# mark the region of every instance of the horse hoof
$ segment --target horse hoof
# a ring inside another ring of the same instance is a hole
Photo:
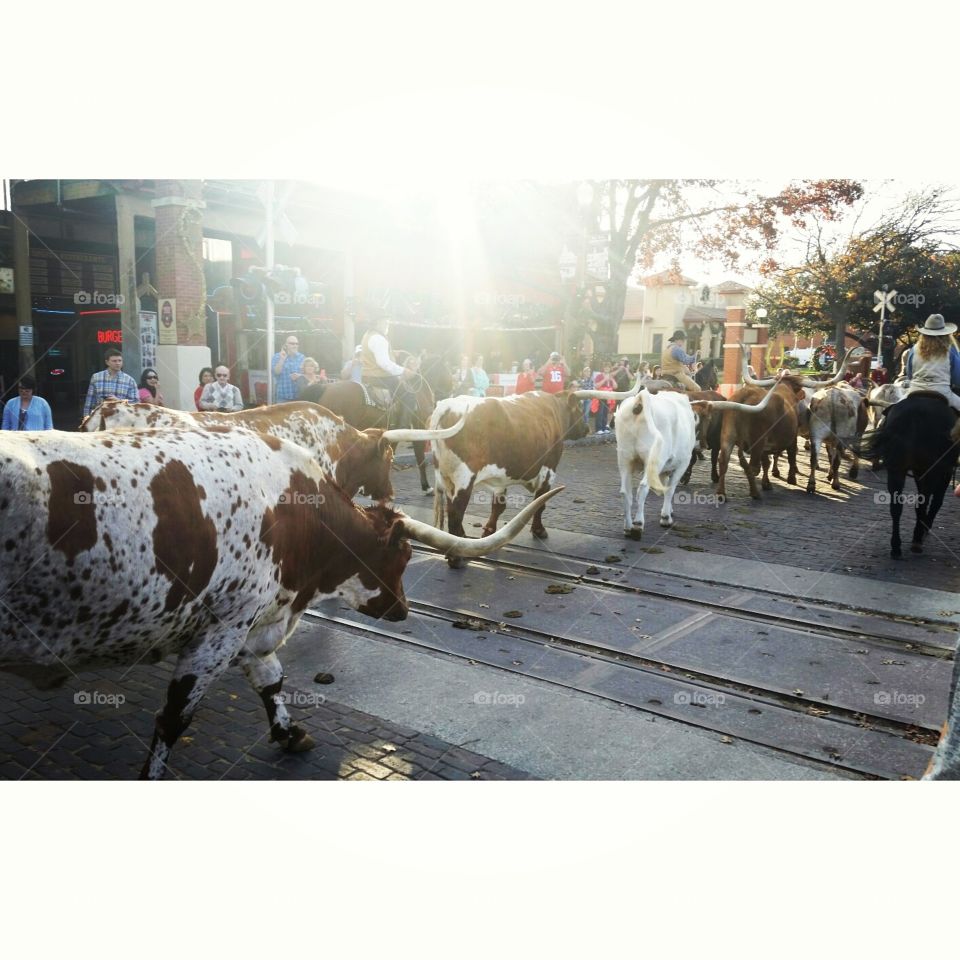
[[[425,496],[431,496],[434,492],[434,487],[427,487],[422,490],[422,494]]]
[[[290,734],[285,744],[285,750],[290,753],[295,753],[304,752],[315,747],[316,743],[313,737],[298,727],[291,727]]]
[[[545,528],[541,528],[537,529],[532,529],[531,534],[537,539],[543,540],[548,539],[548,533]]]
[[[912,543],[910,548],[911,552],[918,554],[923,553],[923,546],[919,543]]]
[[[895,548],[891,550],[891,558],[897,560],[902,560],[902,552],[899,548]]]

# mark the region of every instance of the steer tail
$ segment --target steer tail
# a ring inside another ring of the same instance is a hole
[[[646,420],[647,425],[653,440],[646,463],[645,470],[646,479],[650,489],[659,494],[664,494],[666,489],[660,480],[660,464],[663,447],[663,437],[650,415],[648,405],[644,403],[644,408],[641,414]]]
[[[434,514],[433,523],[436,528],[442,530],[444,527],[445,515],[445,498],[439,478],[435,477],[434,484]]]

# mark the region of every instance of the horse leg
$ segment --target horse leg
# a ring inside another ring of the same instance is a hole
[[[918,528],[914,533],[914,544],[911,549],[915,552],[920,552],[920,546],[925,535],[929,533],[933,522],[942,505],[946,493],[947,483],[941,482],[941,477],[924,485],[923,501],[917,505],[918,517]],[[922,524],[920,522],[920,511],[923,507]],[[917,537],[918,530],[921,536]]]
[[[902,556],[900,529],[900,521],[903,509],[902,493],[906,477],[905,472],[901,473],[892,470],[888,464],[887,475],[887,484],[889,508],[892,520],[891,551],[891,557],[897,559]]]

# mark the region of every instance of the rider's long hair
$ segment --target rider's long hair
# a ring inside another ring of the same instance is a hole
[[[951,347],[957,347],[956,341],[953,335],[939,336],[933,336],[921,334],[917,344],[917,354],[920,359],[925,360],[935,359],[948,354]]]

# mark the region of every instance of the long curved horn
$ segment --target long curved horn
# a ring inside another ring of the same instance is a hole
[[[623,400],[633,396],[640,392],[642,385],[642,377],[638,374],[637,379],[633,387],[628,391],[622,391],[618,392],[614,391],[582,390],[574,391],[574,396],[579,399],[588,399]]]
[[[432,430],[428,429],[419,430],[415,429],[399,429],[385,430],[382,435],[382,439],[390,443],[396,443],[410,441],[430,441],[446,439],[458,433],[464,426],[466,417],[462,416],[453,426],[443,429]]]
[[[852,353],[857,347],[852,347],[847,353],[837,373],[832,379],[824,381],[816,381],[805,378],[801,378],[801,384],[804,386],[810,386],[818,389],[835,385],[842,380]]]
[[[531,502],[500,530],[486,537],[477,539],[456,536],[433,526],[416,520],[406,515],[402,515],[402,522],[408,537],[433,547],[439,551],[449,555],[467,557],[475,557],[485,555],[504,546],[517,536],[534,513],[545,505],[547,501],[565,489],[563,485],[549,491]]]
[[[895,404],[891,401],[865,399],[864,401],[866,405],[875,407],[886,408]]]
[[[754,405],[730,401],[694,401],[694,403],[702,403],[706,404],[709,411],[737,410],[747,413],[757,413],[763,410],[769,403],[774,395],[774,391],[770,390],[766,392],[763,400],[759,403]]]

